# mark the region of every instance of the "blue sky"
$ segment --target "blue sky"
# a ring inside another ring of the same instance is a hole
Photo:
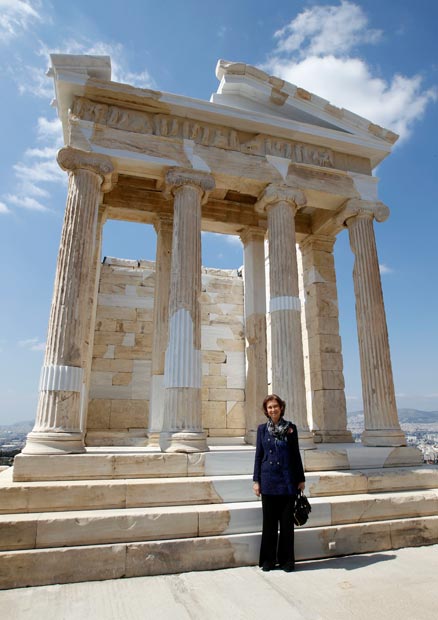
[[[54,155],[61,144],[60,126],[51,103],[54,84],[45,76],[50,52],[111,55],[114,80],[208,100],[217,87],[214,67],[219,58],[253,64],[309,90],[401,134],[393,154],[377,168],[380,199],[391,208],[391,218],[375,227],[382,274],[398,406],[438,411],[438,240],[438,47],[437,40],[438,6],[430,0],[365,0],[354,2],[289,0],[153,1],[77,0],[73,2],[37,0],[0,0],[0,138],[0,287],[0,424],[34,418],[39,372],[42,363],[55,266],[66,195],[66,176],[57,166]],[[346,231],[339,236],[335,249],[348,409],[353,411],[362,408],[352,277],[352,257]],[[104,254],[118,257],[155,259],[155,234],[148,226],[110,222],[104,230]],[[242,265],[242,247],[220,236],[203,235],[203,264],[214,267],[233,268]]]

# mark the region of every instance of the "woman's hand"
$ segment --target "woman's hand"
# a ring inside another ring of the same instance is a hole
[[[298,482],[298,486],[297,484],[299,490],[303,492],[304,492],[305,488],[305,483],[304,481],[299,483]]]
[[[256,482],[254,482],[253,486],[253,490],[256,496],[259,497],[261,494],[260,483]]]

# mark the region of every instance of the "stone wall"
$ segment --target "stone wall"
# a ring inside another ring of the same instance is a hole
[[[155,277],[155,263],[148,261],[137,261],[107,258],[101,268],[88,408],[86,445],[145,445],[148,425],[153,328],[152,320]],[[203,268],[202,273],[201,311],[202,315],[203,407],[203,425],[209,436],[239,436],[244,434],[245,345],[243,307],[243,282],[238,272]]]

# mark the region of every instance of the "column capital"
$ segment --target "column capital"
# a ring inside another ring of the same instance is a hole
[[[320,250],[328,252],[332,252],[336,241],[336,236],[332,235],[320,234],[310,234],[303,239],[299,242],[299,246],[302,253],[314,250]]]
[[[340,213],[338,217],[343,220],[343,225],[348,227],[349,221],[355,218],[369,218],[374,219],[378,222],[384,222],[389,216],[390,212],[389,208],[383,203],[379,201],[367,201],[359,199],[351,199],[346,202],[344,209]]]
[[[244,246],[248,243],[254,240],[258,240],[263,241],[265,240],[266,233],[265,229],[253,226],[247,226],[241,231],[239,235],[242,242]]]
[[[165,177],[165,182],[166,188],[165,193],[169,196],[174,195],[176,190],[179,188],[187,185],[197,187],[202,191],[203,195],[202,201],[204,202],[208,199],[208,194],[215,188],[215,181],[213,176],[208,173],[191,169],[175,167],[176,168],[169,168]]]
[[[170,214],[164,213],[166,214],[159,214],[154,218],[153,225],[156,232],[157,233],[162,230],[172,231],[173,227],[173,218]]]
[[[101,154],[84,151],[68,146],[60,149],[57,156],[58,163],[62,170],[69,172],[75,172],[79,170],[87,170],[92,172],[99,176],[102,180],[101,191],[106,192],[110,191],[117,181],[117,174],[115,171],[114,166],[110,158]]]
[[[271,184],[266,187],[259,197],[259,199],[255,206],[256,210],[262,213],[269,210],[268,209],[272,206],[280,202],[285,202],[294,208],[295,213],[306,204],[306,198],[304,194],[300,189],[284,185],[279,185]]]

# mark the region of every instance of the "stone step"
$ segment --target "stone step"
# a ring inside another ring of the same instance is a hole
[[[36,513],[24,513],[12,515],[0,515],[0,551],[10,550],[135,542],[139,541],[213,536],[260,532],[262,520],[261,501],[215,504],[98,510]],[[350,496],[312,498],[312,512],[305,529],[346,524],[418,517],[438,514],[438,489],[418,491],[404,491],[393,493],[361,494]]]
[[[0,589],[21,587],[166,574],[237,567],[257,564],[260,542],[260,533],[240,534],[126,543],[0,552]],[[296,530],[295,541],[296,556],[298,561],[361,553],[379,552],[404,547],[436,544],[438,540],[438,515],[423,517],[324,527],[300,528]]]
[[[33,481],[99,479],[145,478],[199,476],[216,476],[240,474],[252,474],[254,462],[254,447],[246,445],[232,445],[228,446],[211,446],[210,452],[189,454],[181,453],[161,453],[155,449],[122,447],[88,448],[86,454],[58,455],[17,455],[14,460],[14,481]],[[316,472],[338,470],[376,469],[398,467],[414,467],[422,465],[422,455],[419,449],[408,447],[368,447],[357,444],[315,444],[315,449],[301,451],[306,472]]]
[[[52,511],[75,509],[80,510],[103,508],[124,508],[148,506],[250,501],[254,499],[250,475],[197,477],[161,478],[156,480],[146,479],[124,479],[107,481],[87,480],[60,482],[53,481],[20,483],[12,482],[11,470],[8,475],[4,472],[0,477],[0,513]],[[311,497],[331,495],[414,489],[438,488],[438,468],[425,466],[421,468],[399,468],[345,472],[316,472],[307,474],[307,494]]]
[[[0,514],[13,513],[126,508],[202,504],[209,504],[254,501],[255,497],[252,488],[252,476],[245,474],[232,476],[164,478],[156,479],[85,480],[58,482],[51,481],[32,483],[0,482]]]
[[[22,454],[15,456],[13,472],[14,481],[86,480],[99,479],[150,478],[234,475],[252,474],[254,465],[254,448],[237,446],[226,449],[220,449],[205,453],[165,453],[145,450],[120,449],[90,450],[85,454],[31,456]]]
[[[177,505],[242,502],[254,500],[251,473],[229,476],[202,476],[148,479],[78,480],[57,482],[53,481],[37,482],[13,482],[12,469],[0,475],[0,514],[30,512],[43,512],[145,507]],[[315,497],[391,491],[414,490],[438,488],[438,468],[431,466],[406,468],[392,468],[348,471],[316,472],[306,474],[307,481],[306,492],[309,497]]]

